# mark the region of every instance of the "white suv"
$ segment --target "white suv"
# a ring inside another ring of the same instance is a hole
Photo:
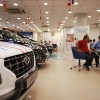
[[[28,47],[16,44],[14,44],[6,42],[1,42],[0,40],[0,100],[17,100],[21,98],[26,92],[27,94],[27,92],[35,81],[37,77],[38,71],[37,71],[35,59],[34,52],[29,48]]]

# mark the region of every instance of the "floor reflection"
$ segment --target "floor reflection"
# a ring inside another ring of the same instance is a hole
[[[25,100],[36,100],[36,93],[34,91],[30,91],[26,96],[24,99]]]

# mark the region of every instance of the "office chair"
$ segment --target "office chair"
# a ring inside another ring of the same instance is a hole
[[[78,64],[79,70],[77,71],[80,71],[81,64],[81,60],[85,60],[85,56],[84,52],[79,52],[76,47],[72,46],[74,47],[71,47],[72,52],[73,56],[74,59],[78,59]],[[73,67],[69,68],[72,69],[72,68]],[[76,67],[75,65],[74,68]]]

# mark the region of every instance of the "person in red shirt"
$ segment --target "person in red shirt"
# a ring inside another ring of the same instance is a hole
[[[84,52],[86,61],[84,64],[85,67],[87,71],[91,70],[89,68],[89,66],[91,66],[93,58],[92,55],[91,51],[89,51],[88,46],[87,42],[88,43],[89,42],[89,38],[88,35],[86,35],[82,38],[84,39],[79,41],[76,43],[77,48],[79,52]]]

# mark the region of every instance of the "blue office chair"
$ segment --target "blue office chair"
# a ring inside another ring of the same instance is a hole
[[[85,60],[85,56],[84,52],[79,52],[76,47],[72,46],[74,47],[71,47],[73,56],[74,59],[78,59],[79,60],[78,64],[79,70],[80,71],[81,64],[81,60]],[[72,68],[73,67],[69,68],[72,69]],[[74,68],[76,67],[75,65]]]

